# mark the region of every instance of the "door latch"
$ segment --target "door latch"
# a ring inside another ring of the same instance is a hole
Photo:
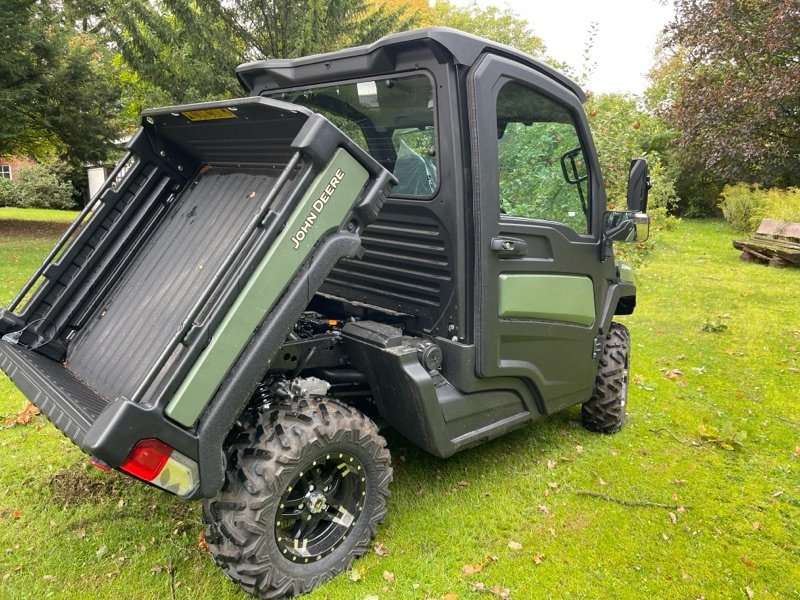
[[[491,251],[502,257],[508,257],[523,256],[527,254],[527,243],[521,239],[501,237],[499,238],[491,238]]]

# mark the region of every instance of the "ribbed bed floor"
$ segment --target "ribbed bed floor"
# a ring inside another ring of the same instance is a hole
[[[264,173],[244,173],[213,169],[202,176],[177,198],[152,237],[102,304],[96,314],[69,347],[67,368],[92,388],[108,398],[131,397],[229,253],[277,178]]]

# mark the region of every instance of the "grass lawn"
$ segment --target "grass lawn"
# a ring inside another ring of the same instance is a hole
[[[0,220],[29,221],[34,221],[64,223],[70,224],[78,216],[78,211],[47,209],[38,209],[7,207],[0,207]]]
[[[774,269],[740,262],[729,241],[736,235],[722,222],[684,221],[672,232],[656,233],[657,245],[638,269],[639,305],[634,316],[621,319],[632,329],[633,357],[628,424],[618,435],[593,435],[578,427],[579,407],[445,461],[432,458],[388,431],[396,473],[389,512],[377,538],[389,555],[373,553],[355,563],[353,571],[317,589],[308,599],[474,599],[507,596],[514,598],[800,598],[800,271]],[[100,472],[40,415],[30,423],[0,429],[0,598],[197,598],[246,599],[198,546],[199,508],[117,474]],[[58,235],[25,232],[0,236],[0,303],[9,301]],[[26,401],[4,377],[0,381],[0,416],[14,417]]]

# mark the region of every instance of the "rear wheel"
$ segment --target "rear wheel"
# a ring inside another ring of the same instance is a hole
[[[592,396],[582,406],[582,424],[589,430],[604,433],[614,433],[620,430],[624,424],[626,412],[630,347],[630,335],[628,329],[620,323],[612,322],[604,343],[603,354],[600,359]]]
[[[218,497],[204,502],[203,510],[209,551],[226,574],[250,594],[264,598],[283,598],[307,592],[326,580],[348,568],[354,557],[364,554],[385,514],[392,472],[388,450],[374,423],[361,413],[329,398],[313,397],[289,400],[252,415],[249,422],[233,435],[228,451],[228,464],[225,483]]]

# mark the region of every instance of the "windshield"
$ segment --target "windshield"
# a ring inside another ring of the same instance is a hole
[[[427,75],[416,74],[408,76],[332,84],[300,90],[276,93],[272,97],[306,106],[329,119],[398,178],[399,182],[391,194],[396,196],[429,197],[434,194],[438,183],[433,91],[431,80]]]

